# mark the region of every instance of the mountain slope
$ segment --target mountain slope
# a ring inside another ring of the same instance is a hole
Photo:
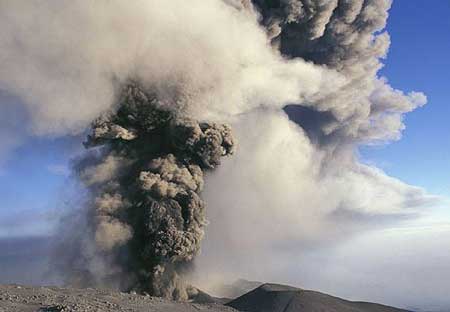
[[[232,308],[220,304],[208,303],[202,304],[198,303],[178,302],[152,297],[99,289],[80,289],[49,287],[35,287],[11,285],[0,285],[0,312],[85,312],[89,311],[104,312],[123,312],[127,311],[140,312],[196,312],[200,311],[217,312],[237,312]]]
[[[183,312],[195,312],[199,311],[220,312],[238,312],[235,310],[251,312],[406,312],[406,310],[370,303],[349,301],[321,293],[277,284],[263,284],[263,285],[233,300],[225,305],[221,304],[221,299],[213,297],[201,291],[193,298],[193,302],[179,302],[130,293],[124,293],[102,289],[81,289],[50,287],[36,287],[12,285],[0,285],[0,312],[75,312],[88,311],[107,312],[122,311]]]
[[[255,312],[348,312],[405,312],[407,311],[378,304],[359,302],[354,302],[345,300],[318,292],[312,291],[276,284],[265,284],[250,292],[226,304],[240,311]]]

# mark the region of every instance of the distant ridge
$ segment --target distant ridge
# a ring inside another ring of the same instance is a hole
[[[230,300],[231,302],[231,299],[235,299],[255,289],[264,284],[264,283],[257,281],[251,281],[244,279],[240,278],[230,284],[221,285],[216,289],[216,293],[218,293],[223,297],[231,298]]]
[[[227,305],[241,311],[250,312],[408,312],[408,311],[378,304],[362,302],[354,302],[345,300],[318,292],[277,284],[264,284],[259,287],[237,298],[226,304]]]

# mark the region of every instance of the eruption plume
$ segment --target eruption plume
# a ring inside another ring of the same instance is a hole
[[[90,148],[100,146],[99,156],[94,161],[88,158],[80,160],[77,167],[80,177],[89,189],[92,197],[89,206],[91,218],[89,230],[96,245],[100,257],[112,259],[112,265],[118,267],[120,274],[128,276],[127,280],[132,285],[121,285],[121,288],[130,287],[156,295],[177,299],[188,299],[187,287],[179,276],[188,268],[199,250],[206,223],[204,202],[200,197],[204,182],[204,170],[212,170],[220,164],[220,158],[232,154],[235,145],[230,128],[226,125],[211,123],[199,123],[195,120],[180,116],[175,112],[162,108],[156,95],[146,91],[135,82],[124,87],[116,110],[106,114],[95,120],[85,145]],[[93,280],[95,272],[86,272],[86,278]],[[110,279],[115,277],[108,274],[101,279]]]
[[[81,135],[91,125],[91,131],[84,145],[90,150],[75,162],[75,172],[87,193],[87,200],[64,222],[61,234],[65,248],[58,251],[62,269],[69,277],[68,282],[84,286],[97,285],[144,291],[157,295],[181,299],[188,297],[190,290],[184,277],[196,260],[196,274],[188,276],[204,289],[215,272],[222,278],[235,275],[258,279],[289,279],[303,252],[318,246],[331,245],[347,237],[387,223],[417,216],[437,198],[420,189],[388,176],[380,169],[360,161],[357,151],[361,145],[378,144],[400,139],[405,114],[427,103],[426,96],[419,92],[404,93],[391,87],[386,79],[378,74],[390,43],[385,27],[391,0],[166,0],[101,0],[93,1],[48,0],[44,1],[0,1],[0,96],[15,97],[14,105],[2,108],[8,115],[0,115],[9,146],[16,146],[23,136],[52,136]],[[231,129],[239,142],[239,151],[219,165],[222,157],[233,154],[235,145]],[[207,218],[209,223],[200,255],[196,258],[205,229]]]

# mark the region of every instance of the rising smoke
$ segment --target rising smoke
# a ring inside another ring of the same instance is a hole
[[[89,148],[101,146],[100,154],[94,158],[88,156],[80,160],[76,166],[78,174],[91,193],[87,212],[90,216],[87,228],[88,241],[95,241],[95,253],[81,261],[81,267],[74,266],[73,262],[63,270],[84,285],[103,285],[114,282],[122,289],[132,289],[178,300],[188,299],[188,286],[181,277],[182,273],[190,268],[193,259],[199,251],[206,223],[204,202],[200,196],[204,182],[204,171],[213,169],[220,165],[220,158],[232,154],[234,149],[234,141],[230,128],[226,125],[211,123],[199,123],[176,112],[162,108],[157,96],[135,83],[129,83],[121,92],[116,110],[105,114],[95,120],[85,145]],[[117,270],[108,270],[103,275],[93,268],[98,260]],[[80,245],[81,251],[89,247]]]
[[[136,289],[179,299],[186,298],[188,289],[181,276],[188,271],[199,249],[206,222],[203,197],[208,204],[206,241],[197,263],[199,280],[208,273],[234,273],[269,272],[280,263],[268,263],[266,269],[260,259],[282,259],[287,250],[300,250],[333,242],[373,226],[373,220],[391,222],[416,215],[435,199],[421,189],[387,176],[379,169],[359,162],[356,151],[360,144],[377,144],[399,139],[404,128],[403,115],[426,103],[425,95],[415,92],[405,93],[394,89],[378,74],[389,45],[389,37],[384,29],[391,1],[387,0],[173,0],[169,1],[137,0],[132,3],[116,0],[82,1],[49,0],[38,2],[0,1],[0,27],[4,30],[0,40],[0,89],[18,98],[17,111],[24,111],[27,126],[7,132],[41,136],[58,136],[81,133],[94,121],[86,145],[91,151],[76,163],[76,173],[88,191],[88,201],[77,213],[83,217],[68,233],[65,266],[73,283]],[[221,157],[232,153],[234,146],[230,128],[221,123],[230,124],[239,142],[239,150],[219,167]]]

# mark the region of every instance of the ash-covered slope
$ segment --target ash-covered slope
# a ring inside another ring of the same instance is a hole
[[[103,312],[130,311],[137,312],[143,311],[162,312],[195,312],[199,311],[222,312],[237,312],[232,308],[220,304],[208,303],[198,303],[178,302],[155,297],[89,288],[85,289],[62,288],[52,287],[40,287],[18,286],[14,285],[6,286],[0,286],[0,312],[82,312],[90,311]]]
[[[362,302],[354,302],[345,300],[318,292],[296,288],[288,286],[275,284],[265,284],[250,292],[226,304],[241,311],[254,312],[319,312],[323,311],[330,312],[405,312],[407,311],[378,304]]]
[[[125,293],[109,290],[88,288],[84,289],[49,287],[37,287],[10,285],[0,285],[0,312],[63,312],[75,312],[88,311],[107,312],[124,311],[185,312],[205,311],[216,312],[235,312],[239,311],[254,312],[383,312],[408,312],[404,310],[377,304],[362,302],[352,302],[318,292],[282,285],[272,284],[265,284],[226,304],[222,305],[220,300],[200,291],[193,302],[179,302],[171,300],[132,293]]]

